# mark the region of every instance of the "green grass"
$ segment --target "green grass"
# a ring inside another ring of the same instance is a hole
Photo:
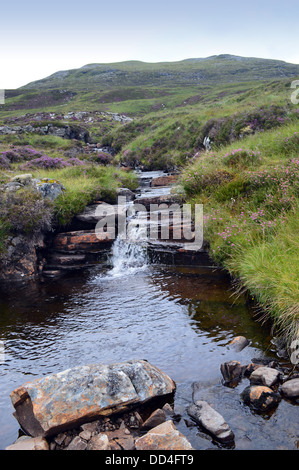
[[[277,333],[283,335],[288,345],[299,336],[299,304],[298,235],[299,231],[298,216],[299,181],[299,126],[296,122],[265,132],[250,136],[237,143],[203,154],[184,170],[181,180],[188,201],[194,203],[203,203],[205,224],[204,235],[210,246],[210,252],[215,261],[227,269],[234,278],[238,280],[240,289],[245,288],[254,296],[267,315],[272,318]]]
[[[116,202],[116,192],[119,187],[127,187],[130,189],[136,189],[137,185],[137,180],[134,174],[123,171],[112,166],[87,165],[86,167],[76,167],[54,170],[41,170],[31,172],[35,178],[49,178],[59,180],[67,190],[54,201],[54,217],[58,224],[62,226],[66,226],[71,223],[73,217],[77,214],[84,210],[86,206],[96,200],[103,200],[111,203]]]

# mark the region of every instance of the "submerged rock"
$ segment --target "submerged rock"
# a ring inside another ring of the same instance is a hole
[[[229,361],[222,364],[221,364],[220,368],[225,384],[237,383],[242,377],[244,369],[239,361]]]
[[[233,339],[230,343],[230,348],[236,350],[234,351],[239,352],[243,350],[246,346],[250,344],[250,342],[246,337],[242,336],[238,336],[234,338]]]
[[[225,421],[222,415],[215,410],[206,402],[202,400],[199,400],[189,406],[187,410],[188,414],[210,434],[217,440],[222,443],[232,443],[234,440],[234,434],[229,425]]]
[[[146,361],[140,360],[134,360],[126,362],[108,365],[99,364],[80,366],[55,374],[28,382],[11,392],[11,400],[15,410],[15,416],[22,428],[31,436],[46,436],[57,434],[62,431],[73,428],[85,422],[94,420],[103,415],[110,415],[144,403],[155,397],[171,394],[175,391],[175,383],[163,372]]]
[[[280,395],[272,390],[272,389],[266,386],[259,385],[250,386],[246,387],[244,391],[242,392],[241,397],[246,405],[250,406],[252,408],[256,411],[261,412],[266,412],[276,407],[279,403],[281,399]]]

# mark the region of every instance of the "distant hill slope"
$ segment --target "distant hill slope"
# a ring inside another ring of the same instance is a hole
[[[120,86],[124,87],[139,86],[194,86],[217,83],[230,83],[246,81],[277,79],[299,76],[299,65],[276,60],[243,57],[224,54],[201,59],[199,58],[188,59],[176,62],[149,63],[138,61],[130,61],[106,64],[90,64],[77,69],[56,72],[50,76],[40,80],[29,83],[20,89],[45,89],[60,88],[77,91],[79,90],[102,91]]]

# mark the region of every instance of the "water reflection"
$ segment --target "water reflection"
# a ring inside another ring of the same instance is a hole
[[[0,449],[16,440],[18,426],[12,415],[13,410],[8,396],[14,388],[31,379],[78,365],[97,362],[111,363],[136,358],[148,360],[169,374],[179,384],[176,399],[177,406],[182,406],[189,398],[190,384],[196,380],[217,382],[221,379],[219,369],[221,362],[231,358],[231,352],[227,347],[229,340],[237,334],[243,334],[251,340],[252,344],[240,354],[239,360],[246,362],[255,356],[268,354],[269,342],[269,329],[255,322],[250,308],[246,305],[244,298],[234,299],[231,295],[230,283],[223,273],[205,270],[155,266],[148,266],[131,275],[114,276],[100,268],[92,268],[56,281],[37,283],[15,290],[2,292],[0,296],[0,339],[5,342],[5,362],[0,365],[1,382],[0,387]]]

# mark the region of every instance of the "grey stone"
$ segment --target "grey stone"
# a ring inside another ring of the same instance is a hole
[[[100,433],[91,438],[87,446],[87,450],[111,450],[111,448],[108,437],[106,434]]]
[[[254,384],[259,385],[257,384],[268,386],[266,387],[271,387],[277,383],[280,377],[280,372],[275,369],[268,367],[260,367],[253,371],[249,379],[251,384]]]
[[[286,397],[291,398],[295,398],[299,397],[299,378],[294,378],[296,379],[291,379],[286,381],[282,386],[281,388],[282,392]]]
[[[20,436],[15,443],[5,448],[7,449],[4,450],[22,450],[20,451],[29,450],[29,451],[36,450],[49,450],[49,446],[47,440],[41,437],[37,437],[33,438],[28,436]]]
[[[246,346],[250,344],[250,342],[246,337],[242,336],[238,336],[234,338],[233,339],[230,343],[230,348],[236,350],[234,351],[239,352],[243,350]]]
[[[76,436],[65,449],[66,450],[70,450],[74,451],[81,450],[86,450],[87,446],[87,443],[78,436]]]
[[[187,410],[188,413],[197,423],[217,440],[223,443],[230,443],[234,441],[234,434],[229,425],[225,421],[221,414],[212,408],[206,401],[199,400],[190,405]]]

